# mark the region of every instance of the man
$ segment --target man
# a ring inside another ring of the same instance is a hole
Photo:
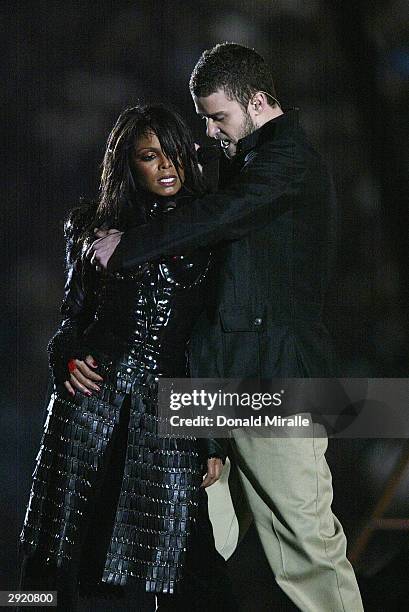
[[[331,376],[330,341],[321,320],[322,306],[333,262],[335,207],[331,181],[321,158],[308,141],[298,122],[297,110],[283,112],[276,98],[273,80],[263,58],[254,51],[236,44],[225,43],[203,53],[191,75],[190,88],[197,113],[206,120],[207,135],[219,141],[227,159],[220,162],[220,190],[199,199],[188,209],[176,210],[173,215],[137,228],[123,235],[111,229],[107,237],[102,231],[91,249],[93,263],[113,269],[117,266],[130,267],[147,260],[201,246],[217,245],[216,278],[206,311],[198,322],[190,347],[192,376],[232,378],[317,377]],[[342,528],[331,510],[332,492],[331,477],[325,458],[327,441],[322,425],[314,422],[311,437],[295,438],[289,433],[280,438],[253,438],[243,430],[234,430],[231,452],[265,552],[278,584],[301,610],[311,612],[360,612],[362,604],[354,573],[346,557],[346,541]],[[298,406],[291,406],[290,413],[301,412]]]

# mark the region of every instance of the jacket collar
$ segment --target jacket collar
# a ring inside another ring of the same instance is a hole
[[[267,141],[270,141],[277,137],[282,131],[286,131],[299,126],[299,108],[292,108],[285,111],[284,114],[277,117],[269,121],[259,128],[247,136],[238,141],[236,156],[245,154],[251,150]]]

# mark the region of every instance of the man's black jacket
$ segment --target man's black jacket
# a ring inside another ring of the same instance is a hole
[[[335,248],[336,206],[330,177],[320,156],[310,144],[299,124],[297,111],[293,110],[269,122],[239,142],[237,154],[230,169],[228,182],[216,194],[208,194],[196,200],[188,207],[175,210],[174,214],[128,231],[123,237],[115,257],[126,268],[163,255],[179,254],[200,246],[217,245],[214,281],[206,309],[197,324],[190,345],[191,371],[193,377],[221,377],[225,378],[320,377],[330,376],[332,371],[332,351],[330,339],[322,321],[323,300],[330,280]]]

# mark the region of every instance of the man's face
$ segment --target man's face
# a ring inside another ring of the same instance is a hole
[[[226,155],[230,158],[236,154],[237,144],[239,140],[253,132],[256,128],[250,114],[244,110],[237,100],[231,100],[227,98],[224,90],[220,89],[214,93],[206,97],[199,97],[193,96],[193,99],[197,113],[206,120],[206,132],[209,137],[219,140]]]

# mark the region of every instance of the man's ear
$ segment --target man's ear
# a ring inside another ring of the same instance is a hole
[[[248,104],[247,111],[256,127],[259,127],[258,121],[260,118],[260,116],[264,111],[267,105],[267,101],[265,95],[261,92],[256,92],[251,98]]]
[[[266,95],[263,92],[259,91],[254,94],[251,99],[250,102],[251,107],[254,112],[255,113],[259,114],[264,111],[268,103]]]

